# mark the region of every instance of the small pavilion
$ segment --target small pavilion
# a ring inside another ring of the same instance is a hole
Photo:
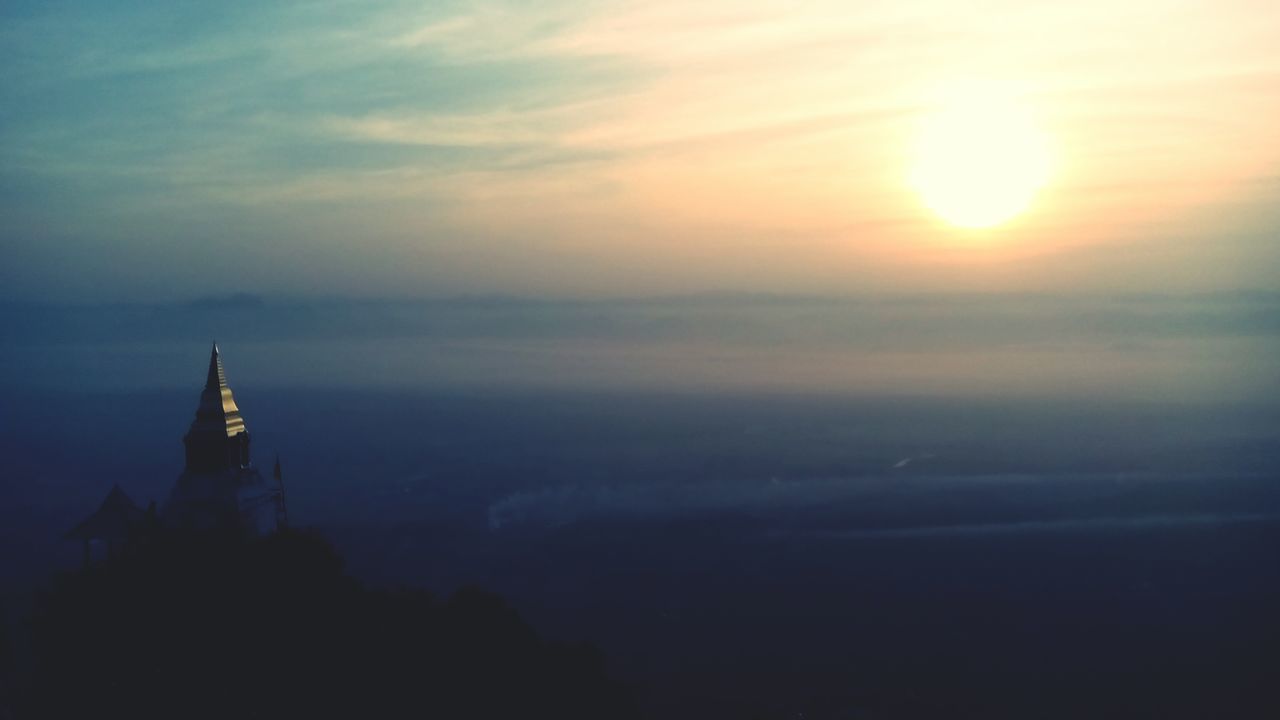
[[[86,566],[90,563],[92,556],[92,548],[95,543],[103,546],[107,557],[113,556],[118,549],[122,547],[146,515],[118,485],[114,486],[97,510],[65,534],[65,539],[81,541],[83,549],[83,561]]]

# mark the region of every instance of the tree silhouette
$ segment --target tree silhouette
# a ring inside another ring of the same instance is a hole
[[[316,534],[291,531],[252,541],[224,535],[180,533],[153,527],[110,562],[58,578],[39,599],[32,619],[33,663],[30,682],[20,691],[16,708],[19,718],[103,717],[154,718],[360,717],[375,718],[628,718],[636,714],[626,692],[606,675],[601,655],[590,647],[563,645],[541,639],[502,598],[474,587],[461,590],[443,602],[422,590],[373,591],[345,574],[340,556]]]

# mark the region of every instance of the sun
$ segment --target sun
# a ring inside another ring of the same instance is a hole
[[[963,228],[989,228],[1005,222],[1027,209],[1050,177],[1051,157],[1049,138],[1039,127],[1029,107],[1010,97],[975,91],[947,102],[924,118],[920,126],[910,181],[926,206],[948,223]]]

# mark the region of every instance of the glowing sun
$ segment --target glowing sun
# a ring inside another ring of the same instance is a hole
[[[945,105],[923,118],[909,180],[926,205],[941,218],[952,225],[968,228],[988,228],[1007,221],[1026,209],[1050,177],[1051,156],[1048,138],[1037,125],[1030,109],[1015,100],[984,93],[970,93]]]

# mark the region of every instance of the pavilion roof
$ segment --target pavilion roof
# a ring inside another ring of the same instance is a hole
[[[89,540],[124,540],[131,527],[143,518],[145,513],[136,505],[118,485],[114,485],[98,509],[65,534],[64,539]]]

